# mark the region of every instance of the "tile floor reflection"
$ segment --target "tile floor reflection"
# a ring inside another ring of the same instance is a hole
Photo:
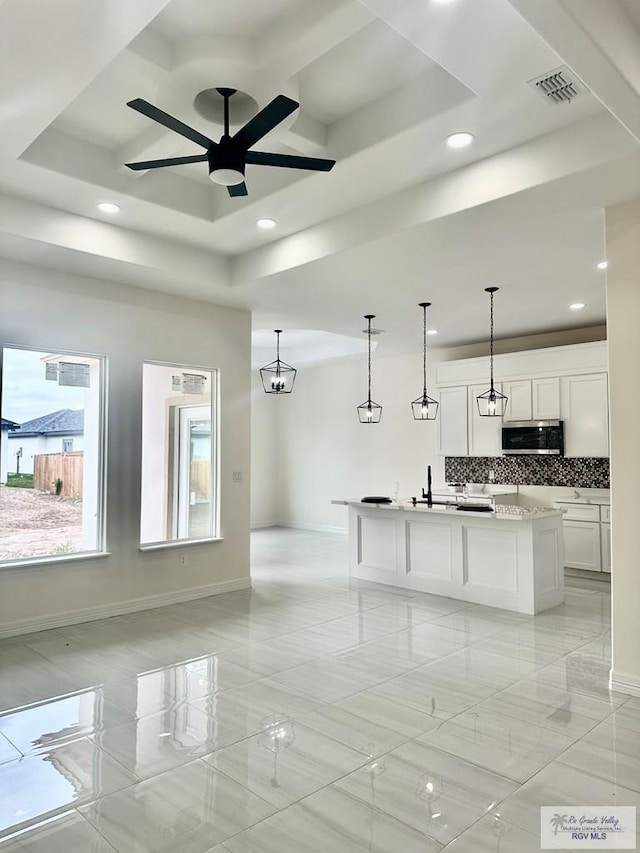
[[[608,584],[571,580],[564,605],[535,618],[348,578],[346,537],[271,528],[253,534],[253,589],[100,621],[0,641],[0,851],[40,853],[376,853],[528,853],[539,849],[539,805],[583,804],[640,805],[640,699],[609,691],[610,597]]]

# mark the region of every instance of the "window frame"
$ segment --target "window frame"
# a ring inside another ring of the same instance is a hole
[[[203,372],[210,375],[211,393],[211,470],[212,530],[210,536],[200,537],[190,537],[143,542],[141,537],[142,529],[142,481],[144,474],[142,447],[144,439],[144,411],[141,412],[140,514],[138,536],[138,551],[155,551],[180,547],[184,547],[222,541],[220,522],[221,518],[221,452],[220,425],[221,421],[220,406],[221,370],[216,367],[150,359],[143,359],[141,369],[141,391],[140,402],[143,409],[144,383],[144,366],[170,368],[178,372]],[[173,461],[168,460],[170,471],[172,495],[167,495],[168,501],[177,500],[177,486]]]
[[[5,350],[16,350],[92,359],[99,362],[98,417],[97,477],[98,481],[96,496],[97,511],[96,516],[96,549],[65,554],[55,554],[20,558],[0,559],[0,572],[6,569],[37,567],[43,565],[99,559],[111,555],[107,548],[107,458],[108,436],[108,376],[109,360],[106,354],[75,350],[54,346],[23,344],[1,341],[0,346],[0,413],[3,401],[4,357]]]

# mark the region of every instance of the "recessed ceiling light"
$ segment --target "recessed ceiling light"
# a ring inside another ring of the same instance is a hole
[[[120,205],[110,202],[101,202],[96,205],[101,212],[109,214],[116,214],[120,212]]]
[[[446,140],[447,145],[452,148],[462,148],[466,147],[472,143],[474,139],[474,135],[468,132],[457,132],[448,136]]]
[[[576,311],[584,309],[586,306],[586,304],[581,302],[577,302],[569,305],[569,309]]]
[[[428,329],[426,333],[428,335],[436,335],[438,334],[438,330],[434,329]]]
[[[608,261],[604,260],[597,263],[597,269],[601,270],[605,270],[608,266]]]
[[[257,226],[261,229],[267,230],[275,227],[277,223],[276,220],[269,218],[262,218],[257,220]]]

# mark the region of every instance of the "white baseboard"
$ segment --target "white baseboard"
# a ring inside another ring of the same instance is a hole
[[[611,669],[610,677],[611,689],[634,696],[640,696],[640,677],[629,674],[617,672]]]
[[[224,581],[198,587],[134,599],[128,601],[64,612],[44,617],[16,621],[0,625],[0,638],[8,637],[66,626],[169,605],[243,589],[251,588],[251,579],[248,577],[235,580]]]
[[[265,529],[270,528],[277,527],[281,526],[279,522],[275,521],[270,521],[266,522],[251,523],[250,529],[253,530]]]
[[[286,528],[314,532],[321,532],[346,535],[348,532],[348,526],[343,527],[327,525],[321,525],[300,523],[280,522],[275,526]]]

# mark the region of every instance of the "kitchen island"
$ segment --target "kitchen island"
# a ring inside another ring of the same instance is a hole
[[[493,512],[463,512],[448,506],[433,506],[405,501],[382,504],[366,503],[353,499],[331,501],[349,508],[349,555],[351,575],[358,578],[529,614],[534,614],[561,604],[564,598],[564,566],[561,510],[511,506],[498,508]]]

